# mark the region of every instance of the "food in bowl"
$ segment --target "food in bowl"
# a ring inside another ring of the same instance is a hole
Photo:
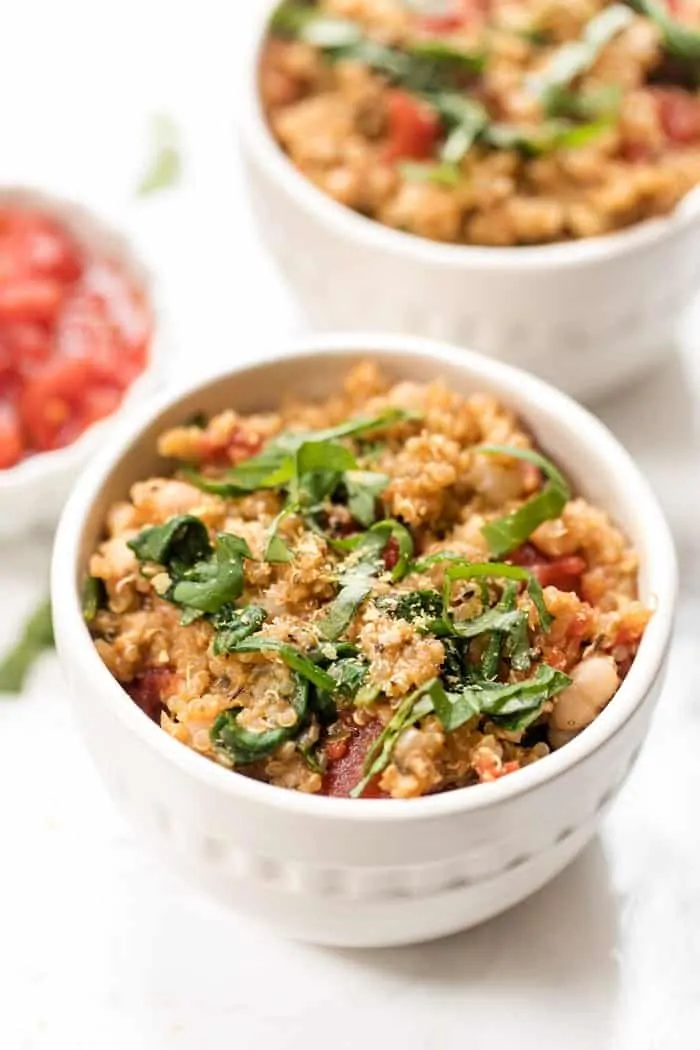
[[[145,294],[107,251],[99,252],[48,210],[28,203],[0,201],[0,470],[6,470],[31,456],[69,446],[96,421],[113,414],[130,386],[147,366],[152,321]]]
[[[492,246],[536,244],[599,236],[670,211],[700,180],[700,101],[696,89],[700,60],[700,5],[694,0],[635,0],[630,4],[566,0],[459,0],[440,6],[398,0],[288,0],[274,12],[260,63],[260,92],[271,130],[294,165],[326,195],[387,226],[437,241]]]
[[[651,613],[637,598],[637,557],[621,531],[602,510],[573,495],[560,471],[533,447],[532,436],[512,411],[490,394],[460,396],[442,381],[391,383],[367,361],[351,369],[341,389],[320,403],[290,401],[275,412],[244,416],[232,410],[165,430],[157,450],[176,469],[140,481],[107,512],[104,537],[90,560],[84,611],[101,658],[137,704],[177,740],[229,768],[280,787],[336,796],[410,798],[496,780],[540,759],[584,729],[611,700],[631,664]]]

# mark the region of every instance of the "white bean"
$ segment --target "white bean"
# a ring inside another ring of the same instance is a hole
[[[614,658],[608,656],[594,656],[582,661],[571,672],[572,684],[563,691],[555,701],[554,709],[550,718],[549,739],[553,747],[561,746],[591,723],[607,704],[615,693],[620,682]]]

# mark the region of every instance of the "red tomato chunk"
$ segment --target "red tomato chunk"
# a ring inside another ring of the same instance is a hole
[[[390,163],[402,160],[426,160],[432,156],[440,134],[441,127],[439,118],[427,105],[401,90],[393,90],[387,93],[388,121],[388,136],[384,151],[384,159]]]
[[[31,454],[57,449],[74,442],[91,424],[115,411],[128,387],[146,367],[151,328],[149,312],[142,294],[112,262],[94,257],[51,217],[29,208],[0,207],[0,469],[8,469]]]

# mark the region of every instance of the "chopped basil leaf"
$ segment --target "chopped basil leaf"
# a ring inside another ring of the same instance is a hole
[[[537,611],[542,629],[548,631],[552,621],[545,605],[541,586],[533,574],[523,567],[498,562],[480,563],[458,562],[449,567],[445,572],[445,579],[443,591],[443,597],[446,613],[449,608],[452,582],[456,580],[464,580],[488,577],[517,580],[526,582],[528,591]]]
[[[290,507],[285,507],[275,518],[268,532],[268,537],[263,556],[264,560],[270,563],[286,563],[293,560],[294,555],[285,542],[278,534],[278,528],[281,523],[294,509]]]
[[[380,473],[356,470],[345,471],[344,479],[348,500],[348,508],[353,518],[366,528],[375,522],[377,502],[390,480],[388,476]]]
[[[213,622],[217,633],[214,640],[213,647],[214,654],[220,654],[232,651],[240,642],[259,631],[268,617],[262,606],[250,605],[241,609],[237,609],[232,606],[222,608],[215,616]]]
[[[533,677],[520,682],[505,684],[493,682],[475,683],[457,693],[436,690],[432,693],[435,712],[446,732],[452,732],[477,715],[487,715],[505,729],[512,731],[522,731],[540,716],[544,703],[572,683],[567,675],[544,664],[539,667]]]
[[[349,578],[343,585],[339,593],[331,604],[325,616],[319,621],[318,625],[323,637],[329,640],[336,640],[350,624],[361,604],[371,592],[371,584],[366,577],[357,575]]]
[[[54,641],[50,601],[47,597],[38,607],[25,624],[21,637],[12,649],[7,652],[0,663],[0,692],[11,693],[20,693],[29,671],[42,652],[53,647]]]
[[[442,598],[437,591],[426,589],[421,589],[397,595],[391,595],[377,599],[376,603],[378,607],[388,612],[394,617],[405,620],[411,623],[416,623],[419,629],[433,630],[433,621],[442,621],[443,609]]]
[[[365,759],[362,778],[349,793],[354,798],[361,796],[371,779],[386,769],[390,762],[393,750],[402,731],[433,711],[433,692],[443,689],[437,679],[433,679],[420,687],[406,697],[399,706],[390,721],[369,750]]]
[[[329,692],[334,692],[335,683],[331,675],[313,663],[309,657],[290,644],[278,641],[274,639],[254,636],[242,640],[228,651],[235,652],[273,652],[278,653],[288,667],[312,683],[319,689]]]
[[[242,594],[244,583],[243,558],[251,559],[252,555],[245,540],[231,534],[219,533],[217,537],[217,543],[213,557],[178,572],[176,580],[166,596],[172,602],[210,614],[218,612],[224,604],[235,601]]]
[[[458,167],[462,160],[489,123],[488,112],[480,102],[460,94],[451,92],[445,92],[425,97],[438,112],[448,131],[447,138],[441,150],[441,160],[443,165]]]
[[[529,78],[529,87],[533,94],[547,107],[549,94],[570,85],[577,77],[586,72],[594,65],[605,46],[634,20],[634,16],[628,7],[620,3],[614,3],[593,17],[586,25],[581,39],[566,44],[558,49],[543,69]]]
[[[298,432],[291,431],[285,432],[274,439],[257,455],[246,460],[215,478],[211,478],[190,470],[183,472],[190,482],[206,491],[225,496],[235,496],[262,489],[281,489],[288,485],[299,472],[300,464],[295,458],[304,445],[320,446],[347,437],[352,437],[386,428],[403,421],[410,421],[419,418],[415,413],[399,409],[389,409],[373,417],[359,417],[323,430]],[[329,466],[330,461],[340,462],[339,445],[331,445],[326,462],[321,448],[308,449],[303,452],[301,470],[308,472],[312,464],[316,464],[315,470],[335,470]],[[350,453],[343,449],[349,458]]]
[[[663,46],[670,55],[679,59],[695,63],[700,62],[700,32],[697,28],[686,25],[672,16],[666,8],[656,0],[629,0],[630,4],[635,10],[651,19],[661,29]]]
[[[544,472],[548,480],[544,488],[516,511],[483,526],[482,533],[487,541],[491,552],[496,557],[503,557],[527,541],[536,528],[544,522],[560,516],[571,496],[571,490],[565,478],[549,460],[532,450],[500,445],[489,445],[478,448],[481,453],[511,456],[532,463]]]
[[[559,149],[573,149],[580,148],[610,129],[610,120],[600,120],[584,124],[575,124],[562,119],[552,119],[544,121],[537,125],[516,125],[504,123],[492,123],[485,130],[485,141],[491,146],[498,149],[517,150],[532,156],[549,153]]]
[[[180,180],[182,172],[182,161],[177,128],[172,119],[165,115],[159,113],[151,119],[151,156],[146,169],[137,187],[137,195],[144,196],[161,191],[174,185]]]
[[[462,177],[461,171],[457,165],[452,163],[403,162],[399,164],[399,173],[409,182],[427,182],[448,188],[453,188],[458,185]]]
[[[348,657],[329,664],[328,673],[334,680],[336,693],[342,698],[353,699],[364,684],[368,674],[368,664],[362,659],[358,657]]]
[[[309,685],[302,677],[295,675],[295,688],[291,703],[297,715],[297,722],[290,727],[278,727],[260,732],[254,732],[239,726],[238,717],[242,709],[235,707],[223,712],[216,720],[210,732],[210,738],[215,749],[232,760],[235,766],[251,764],[269,756],[283,743],[294,738],[301,728],[308,707]]]
[[[147,528],[128,541],[127,545],[141,562],[152,562],[162,565],[168,565],[173,560],[185,565],[190,565],[211,555],[212,549],[207,528],[199,518],[189,515],[174,517],[164,524]]]
[[[87,624],[92,623],[105,600],[105,590],[103,581],[93,576],[88,576],[85,581],[82,594],[82,606],[83,618]]]
[[[512,633],[522,629],[522,625],[527,626],[527,617],[522,613],[520,619],[504,631],[499,629],[493,630],[481,659],[480,672],[482,677],[489,680],[497,677],[502,650],[505,639]],[[500,611],[507,612],[515,609],[517,596],[517,583],[510,580],[503,592],[501,600],[496,608]]]
[[[586,91],[575,91],[564,88],[553,88],[548,95],[547,110],[551,117],[566,117],[589,122],[604,120],[610,121],[618,116],[623,91],[618,84],[606,84]]]

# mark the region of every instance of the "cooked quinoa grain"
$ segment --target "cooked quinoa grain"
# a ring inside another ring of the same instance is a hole
[[[401,0],[286,0],[273,17],[260,65],[260,91],[271,130],[296,167],[322,191],[346,206],[391,227],[437,241],[498,246],[537,244],[601,235],[668,212],[700,181],[700,2],[692,0],[652,0],[576,0],[456,0],[441,5]]]
[[[605,513],[572,493],[557,468],[534,449],[530,433],[508,408],[489,395],[460,396],[444,384],[389,383],[370,362],[350,371],[341,390],[320,404],[288,403],[275,413],[245,417],[228,410],[198,426],[179,426],[160,436],[159,452],[179,465],[174,474],[140,481],[107,513],[104,536],[88,567],[101,592],[100,609],[89,620],[99,655],[135,702],[177,740],[228,768],[281,787],[333,795],[408,798],[498,779],[542,758],[583,730],[611,700],[629,668],[651,613],[637,599],[637,558],[625,537]]]

